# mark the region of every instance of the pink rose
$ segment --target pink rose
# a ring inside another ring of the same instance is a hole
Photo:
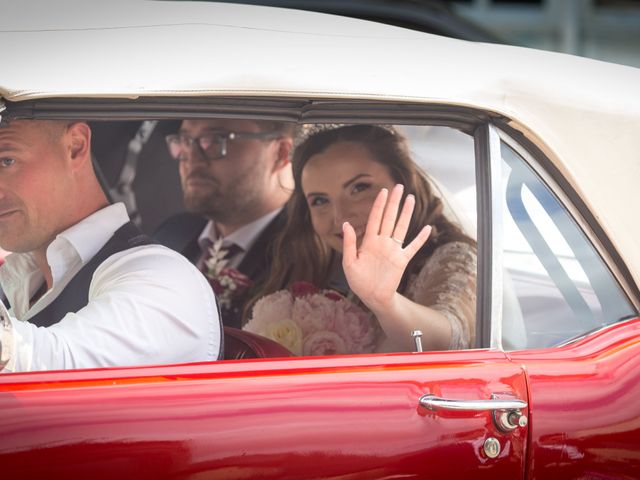
[[[311,334],[304,339],[302,351],[303,351],[303,355],[317,355],[322,356],[348,353],[345,343],[341,337],[334,332],[328,331],[319,331]]]
[[[300,324],[304,334],[307,335],[313,332],[323,330],[333,330],[336,315],[335,308],[336,302],[330,300],[323,295],[313,295],[305,297],[296,298],[293,305],[292,317],[296,319]]]
[[[296,282],[287,290],[280,290],[262,298],[254,305],[251,318],[244,329],[273,339],[284,345],[297,355],[329,355],[373,352],[381,333],[380,327],[373,315],[337,292],[329,290],[320,290],[308,282]]]
[[[335,327],[335,331],[351,346],[351,350],[355,353],[371,352],[374,348],[378,333],[377,324],[374,319],[372,314],[361,309],[347,300],[342,301],[344,302],[339,302],[339,308],[336,308]]]

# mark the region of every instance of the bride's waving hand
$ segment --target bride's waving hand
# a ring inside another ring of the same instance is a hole
[[[371,208],[365,232],[359,246],[355,231],[348,221],[343,224],[343,269],[351,290],[377,317],[387,337],[381,346],[381,350],[409,350],[413,347],[410,332],[418,328],[426,333],[425,342],[427,349],[442,349],[448,346],[450,339],[450,330],[448,320],[439,312],[414,302],[399,293],[398,288],[407,265],[428,239],[431,230],[431,226],[424,226],[416,237],[404,245],[415,203],[415,197],[411,194],[407,196],[401,210],[400,205],[404,189],[403,185],[396,185],[390,194],[384,187],[377,196]]]
[[[384,187],[377,196],[371,208],[365,232],[360,245],[358,246],[355,231],[348,221],[343,224],[343,268],[351,290],[373,311],[379,311],[387,309],[391,306],[408,263],[425,243],[431,230],[431,226],[426,226],[420,231],[419,235],[404,246],[410,220],[415,204],[415,197],[411,194],[407,196],[399,216],[400,203],[404,189],[403,185],[396,185],[390,194]]]

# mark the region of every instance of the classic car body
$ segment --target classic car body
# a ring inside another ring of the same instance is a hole
[[[243,359],[194,364],[6,374],[0,376],[0,462],[3,474],[21,478],[446,478],[638,478],[640,470],[640,240],[634,207],[639,204],[640,153],[640,73],[638,69],[521,48],[465,42],[358,20],[267,7],[181,2],[117,2],[98,4],[69,1],[59,11],[34,2],[1,3],[0,42],[4,46],[0,84],[2,121],[19,118],[68,118],[95,122],[161,120],[211,116],[287,120],[303,123],[391,123],[428,132],[454,132],[468,140],[475,232],[479,242],[477,349],[326,357]]]

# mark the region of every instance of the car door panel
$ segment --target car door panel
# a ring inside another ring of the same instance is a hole
[[[512,360],[522,363],[527,372],[530,388],[531,443],[528,464],[529,479],[563,478],[568,479],[595,478],[637,478],[640,467],[640,418],[634,406],[640,397],[640,318],[608,327],[581,340],[562,347],[510,353]]]
[[[472,400],[489,399],[491,395],[528,400],[523,371],[496,350],[334,358],[224,362],[182,366],[12,375],[0,377],[0,460],[4,472],[29,476],[62,475],[68,478],[111,478],[122,475],[144,478],[253,478],[356,478],[427,477],[522,478],[526,448],[526,427],[506,434],[497,430],[489,411],[432,411],[419,405],[419,398],[427,393],[450,399]],[[484,441],[491,436],[500,441],[501,449],[497,458],[488,458],[483,449]]]

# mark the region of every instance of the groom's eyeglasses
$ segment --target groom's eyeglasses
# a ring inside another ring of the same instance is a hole
[[[184,154],[190,149],[194,147],[198,148],[203,157],[208,160],[222,159],[227,155],[228,149],[228,143],[235,140],[250,139],[273,140],[281,136],[281,132],[259,132],[255,133],[249,132],[210,132],[194,138],[182,133],[167,135],[165,138],[171,157],[179,161],[185,158]]]

